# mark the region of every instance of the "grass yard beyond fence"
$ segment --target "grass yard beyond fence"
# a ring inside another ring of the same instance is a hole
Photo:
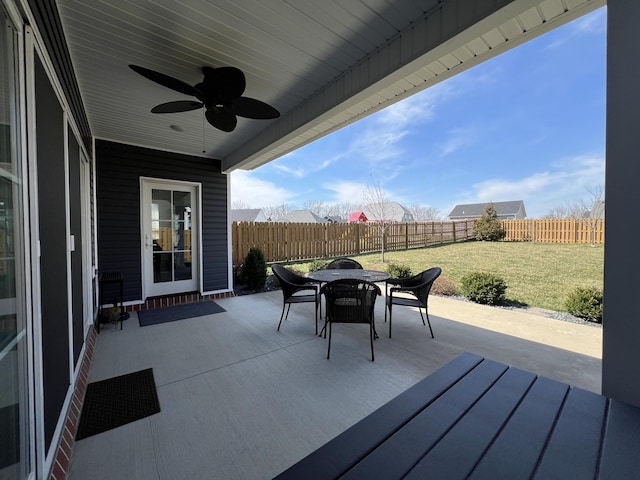
[[[408,265],[414,274],[434,266],[439,266],[444,270],[442,275],[454,281],[458,289],[463,275],[477,271],[493,273],[504,278],[508,286],[506,296],[508,300],[523,303],[529,306],[561,311],[566,311],[565,302],[569,293],[577,287],[592,287],[603,289],[604,247],[600,245],[593,247],[582,244],[560,244],[517,242],[472,242],[468,242],[401,251],[386,252],[384,265],[381,261],[380,253],[352,256],[360,262],[365,269],[386,270],[389,263],[398,263]],[[295,268],[304,272],[308,271],[309,262],[295,264]]]

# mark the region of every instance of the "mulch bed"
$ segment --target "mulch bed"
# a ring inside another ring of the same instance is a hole
[[[257,290],[249,289],[246,285],[242,285],[237,282],[238,281],[234,282],[234,294],[237,296],[273,291],[281,289],[279,284],[273,275],[268,275],[265,284],[262,288]]]

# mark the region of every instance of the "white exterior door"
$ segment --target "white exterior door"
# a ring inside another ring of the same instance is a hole
[[[199,257],[198,241],[199,235],[199,185],[142,179],[142,186],[142,244],[143,256],[144,296],[147,297],[197,291],[199,288],[198,275]]]

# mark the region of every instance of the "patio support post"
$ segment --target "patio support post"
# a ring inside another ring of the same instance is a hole
[[[640,136],[637,129],[640,124],[640,90],[637,85],[640,78],[640,50],[634,47],[640,40],[636,18],[640,18],[640,3],[636,0],[612,0],[608,2],[607,49],[606,142],[606,182],[605,189],[606,229],[604,289],[603,346],[603,394],[640,407],[640,315],[638,306],[637,277],[640,270],[640,259],[637,236],[629,232],[630,206],[640,204],[640,191],[637,187],[637,180],[640,176],[640,163],[637,158],[640,151]]]

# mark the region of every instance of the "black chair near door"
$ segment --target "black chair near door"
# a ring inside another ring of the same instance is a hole
[[[272,271],[274,275],[278,280],[283,294],[283,308],[277,330],[279,331],[283,319],[287,319],[291,304],[298,303],[314,303],[315,309],[315,333],[318,334],[318,309],[320,305],[320,299],[319,284],[295,273],[280,265],[272,265]],[[285,306],[286,308],[286,316],[285,313]]]

